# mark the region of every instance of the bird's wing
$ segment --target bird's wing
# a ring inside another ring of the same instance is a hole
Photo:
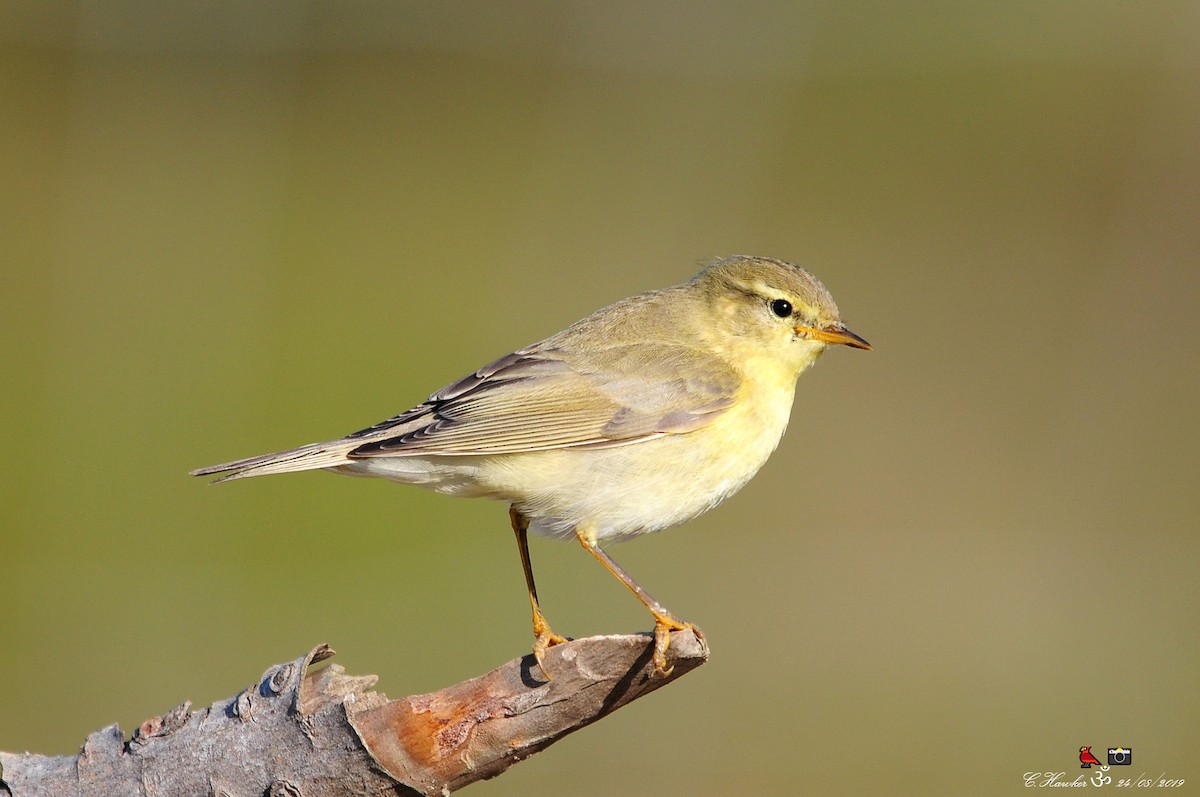
[[[576,447],[607,447],[690,431],[712,422],[732,405],[741,378],[732,368],[698,349],[662,343],[619,343],[567,358],[556,349],[536,346],[513,353],[440,390],[416,408],[348,437],[363,442],[346,454],[352,458],[385,456],[498,454]]]

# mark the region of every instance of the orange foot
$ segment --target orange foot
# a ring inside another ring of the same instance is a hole
[[[544,658],[546,650],[552,646],[569,642],[567,638],[553,632],[540,610],[535,609],[533,619],[533,629],[535,637],[535,641],[532,652],[538,665],[546,679],[550,681],[551,677],[544,665]]]
[[[655,643],[652,663],[656,674],[665,677],[673,671],[673,666],[667,667],[666,653],[670,643],[670,633],[674,631],[692,630],[698,639],[703,643],[704,635],[699,627],[691,623],[680,620],[669,614],[660,614],[655,611]]]

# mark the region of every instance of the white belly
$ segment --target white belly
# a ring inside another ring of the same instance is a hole
[[[531,530],[553,537],[570,537],[582,526],[600,540],[615,541],[680,524],[715,506],[741,488],[759,470],[776,447],[786,427],[791,403],[791,390],[765,405],[732,410],[703,429],[609,448],[576,448],[493,456],[380,457],[353,461],[334,469],[347,474],[379,476],[452,495],[494,498],[512,503],[531,520]]]

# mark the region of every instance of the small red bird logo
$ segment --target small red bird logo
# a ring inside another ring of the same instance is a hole
[[[1081,761],[1081,768],[1090,768],[1092,764],[1100,765],[1101,763],[1090,751],[1092,746],[1082,746],[1080,750],[1079,760]]]

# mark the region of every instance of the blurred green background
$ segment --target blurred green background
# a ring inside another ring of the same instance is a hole
[[[1200,469],[1200,4],[1079,2],[635,4],[631,3],[9,2],[0,7],[0,312],[4,461],[0,475],[0,750],[73,753],[90,731],[117,720],[126,731],[186,699],[205,707],[325,640],[352,673],[377,673],[390,696],[438,689],[526,652],[531,641],[520,569],[504,507],[314,472],[210,488],[185,474],[197,466],[342,435],[409,407],[446,382],[622,296],[684,280],[710,257],[747,252],[798,261],[822,278],[874,353],[833,351],[800,384],[792,427],[772,461],[738,497],[689,525],[616,548],[615,557],[678,614],[703,626],[714,650],[708,666],[472,791],[495,794],[866,794],[1014,793],[1028,770],[1078,772],[1078,747],[1132,746],[1137,769],[1200,781],[1200,519],[1196,484]],[[577,546],[533,541],[544,606],[556,629],[577,636],[648,629],[644,611]]]

